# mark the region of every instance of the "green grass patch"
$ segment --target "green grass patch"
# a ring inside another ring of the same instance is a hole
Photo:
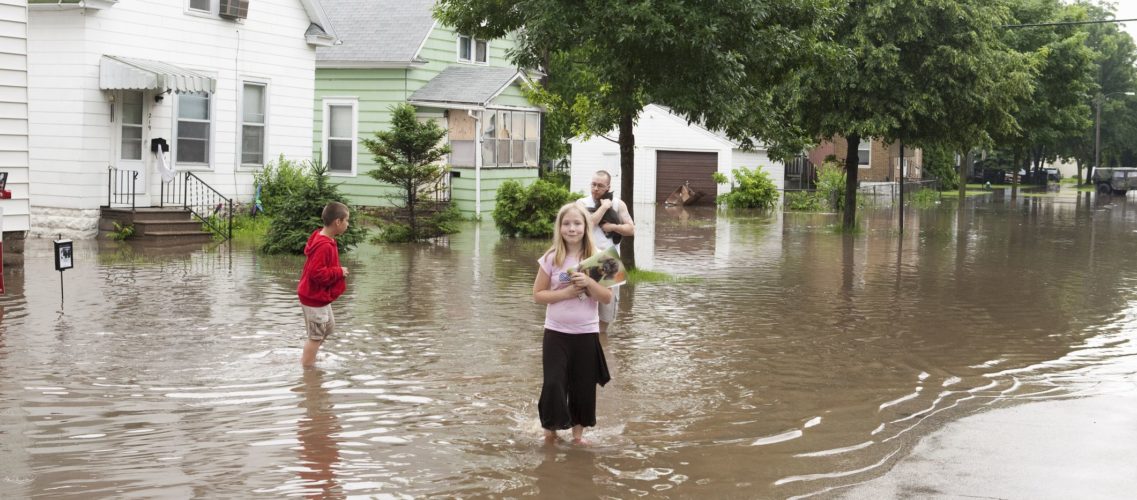
[[[968,188],[965,192],[965,197],[970,197],[987,195],[993,193],[990,191],[986,191],[981,189],[981,188],[977,190]],[[941,197],[951,197],[958,198],[959,196],[958,190],[951,191],[946,191],[940,192]]]
[[[632,269],[628,271],[628,281],[631,283],[671,283],[675,282],[682,283],[692,283],[700,281],[697,277],[681,277],[662,272],[640,269]]]
[[[233,220],[233,227],[232,238],[234,242],[258,245],[263,241],[272,223],[272,217],[262,214],[256,216],[242,215],[235,216]]]

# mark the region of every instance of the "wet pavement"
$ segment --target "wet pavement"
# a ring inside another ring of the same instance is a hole
[[[848,237],[831,230],[837,215],[636,208],[638,265],[687,279],[677,282],[637,283],[623,287],[620,317],[605,343],[614,381],[599,391],[597,428],[589,431],[592,448],[542,447],[536,415],[543,308],[530,301],[535,262],[548,242],[501,239],[488,221],[432,245],[365,245],[343,258],[352,271],[346,295],[335,305],[339,334],[323,349],[318,370],[303,373],[298,364],[303,331],[294,291],[302,260],[227,246],[170,252],[88,240],[76,243],[74,268],[63,275],[63,303],[48,241],[28,241],[22,268],[5,270],[8,293],[0,302],[0,498],[124,497],[439,496],[775,497],[908,494],[919,483],[944,496],[981,493],[983,488],[953,490],[908,466],[913,460],[944,464],[982,462],[1015,442],[1012,433],[994,434],[1008,410],[1040,425],[1064,421],[1062,447],[1106,456],[1090,422],[1040,408],[1123,396],[1134,381],[1137,327],[1137,272],[1130,261],[1137,246],[1137,204],[1129,199],[1071,195],[1011,198],[998,194],[908,210],[904,235],[896,232],[897,213],[884,205],[863,210],[863,232]],[[1056,474],[1022,465],[1022,480]],[[1133,442],[1124,430],[1100,426],[1119,443]],[[1112,415],[1126,406],[1101,403]]]

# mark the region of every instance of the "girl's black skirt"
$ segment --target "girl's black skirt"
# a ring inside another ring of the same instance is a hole
[[[598,333],[567,334],[545,328],[542,347],[543,371],[544,380],[538,406],[542,427],[551,430],[563,430],[578,425],[585,427],[595,426],[596,388],[598,384],[602,386],[611,380]]]

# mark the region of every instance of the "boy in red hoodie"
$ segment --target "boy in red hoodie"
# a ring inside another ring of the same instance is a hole
[[[335,324],[334,317],[330,304],[343,293],[346,287],[345,277],[349,274],[347,268],[340,266],[337,243],[334,238],[344,233],[348,228],[350,213],[346,205],[336,202],[330,202],[323,208],[322,217],[324,227],[314,231],[309,238],[304,251],[306,258],[297,290],[304,316],[308,339],[303,350],[301,361],[302,366],[309,367],[314,365],[318,351],[324,339],[333,332]]]

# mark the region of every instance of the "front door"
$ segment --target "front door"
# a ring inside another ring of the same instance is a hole
[[[135,91],[124,90],[115,93],[115,113],[112,154],[114,166],[119,170],[139,172],[134,186],[136,206],[150,206],[149,198],[145,195],[147,191],[148,177],[146,168],[149,151],[147,136],[149,111],[143,91]],[[117,189],[122,193],[130,187],[123,182]]]

